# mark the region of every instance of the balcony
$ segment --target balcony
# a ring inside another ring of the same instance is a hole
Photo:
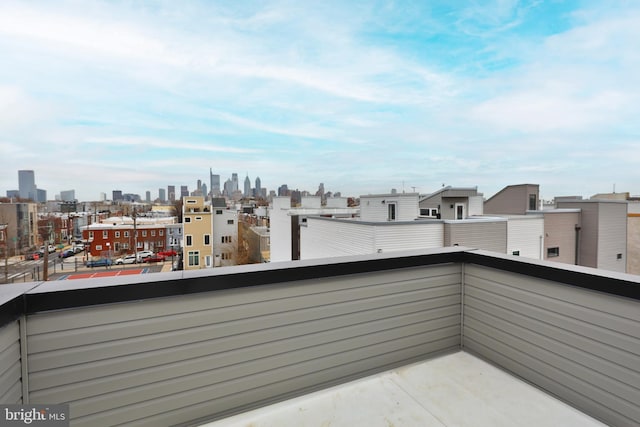
[[[640,418],[640,282],[639,277],[508,256],[464,248],[445,248],[440,250],[279,263],[102,279],[19,284],[0,286],[0,403],[70,403],[73,426],[120,425],[200,425],[217,420],[225,424],[277,414],[287,414],[288,405],[303,402],[309,413],[327,415],[322,406],[339,396],[370,396],[371,408],[385,413],[396,397],[409,405],[418,397],[402,381],[410,379],[418,388],[437,377],[436,387],[467,382],[492,395],[492,414],[508,407],[515,419],[537,407],[548,413],[563,405],[579,419],[619,426],[637,425]],[[453,386],[450,397],[438,399],[437,388],[423,389],[418,396],[429,400],[431,416],[447,409],[472,412],[469,425],[477,425],[483,412]],[[404,395],[389,394],[387,388],[375,388],[380,384],[401,384]],[[466,366],[473,370],[462,380],[456,380]],[[320,420],[306,418],[307,425],[321,425]],[[527,387],[514,393],[508,391],[515,385]],[[451,399],[458,399],[462,407],[451,406]],[[372,404],[383,395],[387,400]]]

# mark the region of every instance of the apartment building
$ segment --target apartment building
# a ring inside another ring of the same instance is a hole
[[[32,249],[38,244],[38,212],[36,203],[21,202],[19,203],[0,203],[0,224],[6,224],[5,235],[9,253],[13,255],[25,254]]]
[[[83,240],[88,243],[84,246],[92,257],[113,257],[145,250],[154,252],[163,251],[166,247],[165,230],[166,226],[162,224],[151,225],[147,224],[136,225],[132,224],[108,222],[110,223],[96,223],[83,227],[82,234]]]
[[[446,186],[426,196],[421,196],[419,203],[420,216],[449,220],[460,220],[472,216],[482,215],[484,211],[483,208],[483,195],[477,191],[477,187],[456,187]]]
[[[213,221],[211,210],[211,206],[206,204],[203,196],[188,196],[183,198],[183,237],[184,241],[183,254],[183,266],[185,270],[208,268],[213,267],[214,258],[213,255]]]

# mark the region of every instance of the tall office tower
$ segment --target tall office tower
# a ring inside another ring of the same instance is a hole
[[[250,197],[251,195],[251,183],[249,178],[248,175],[247,175],[244,181],[244,194],[243,192],[244,197]]]
[[[116,201],[123,200],[123,194],[121,190],[113,190],[112,193],[112,201]]]
[[[238,177],[237,173],[232,173],[232,192],[238,191],[239,188],[239,184]]]
[[[198,179],[197,181],[197,185],[196,187],[197,191],[200,191],[201,193],[202,187],[202,180]]]
[[[165,189],[161,188],[159,188],[158,191],[158,195],[159,201],[163,203],[166,202],[166,194]]]
[[[220,181],[220,175],[214,174],[213,175],[212,171],[210,167],[210,186],[211,196],[212,198],[217,197],[221,194]]]
[[[99,201],[103,201],[102,202],[106,201],[106,193],[102,192],[100,192],[99,195]]]
[[[180,195],[182,197],[189,197],[188,185],[183,185],[181,186]]]
[[[282,184],[278,189],[278,196],[289,196],[290,194],[287,184]]]
[[[20,198],[26,199],[30,199],[37,202],[37,194],[35,182],[35,176],[33,170],[18,170],[19,192]]]
[[[148,204],[149,203],[151,202],[151,193],[150,191],[146,191],[145,196],[145,200]]]
[[[60,196],[61,201],[67,202],[71,202],[76,200],[75,195],[75,190],[68,190],[66,191],[61,191]]]
[[[201,187],[201,194],[205,199],[206,201],[208,192],[207,194],[208,189],[207,185],[203,183]]]
[[[254,196],[257,197],[262,197],[261,181],[259,177],[256,177],[255,181],[255,185]]]
[[[233,184],[231,180],[229,179],[226,180],[224,184],[224,188],[223,193],[226,197],[230,197],[232,195],[233,191]]]
[[[45,203],[47,200],[47,194],[46,190],[36,188],[36,198],[35,200],[40,203]]]
[[[175,187],[174,185],[170,185],[169,187],[168,185],[168,195],[167,195],[170,202],[174,202],[176,199]]]

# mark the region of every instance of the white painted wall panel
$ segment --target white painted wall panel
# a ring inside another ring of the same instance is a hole
[[[597,267],[602,269],[621,272],[626,272],[627,254],[627,205],[619,203],[601,203],[599,207],[600,211],[598,217],[598,238],[597,257],[598,263]]]
[[[507,229],[507,254],[511,254],[515,251],[519,251],[520,256],[537,259],[542,259],[542,248],[544,236],[544,217],[526,217],[508,218]]]
[[[270,256],[272,262],[285,261],[291,261],[291,254],[292,248],[291,218],[288,214],[291,202],[289,197],[277,197],[273,199],[272,205],[269,211],[270,221]]]

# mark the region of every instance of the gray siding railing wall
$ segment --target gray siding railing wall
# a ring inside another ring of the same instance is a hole
[[[22,374],[22,370],[20,344],[20,334],[18,321],[14,321],[0,328],[0,403],[11,404],[18,404],[22,403],[22,384],[21,380]]]
[[[13,291],[0,306],[0,403],[69,403],[73,426],[115,425],[152,426],[183,424],[219,418],[339,383],[462,348],[484,358],[612,426],[638,425],[640,410],[640,283],[636,277],[461,248],[447,248],[421,254],[380,254],[331,260],[238,267],[232,270],[158,275],[70,284],[47,282],[3,289]]]
[[[463,348],[478,354],[571,404],[586,413],[614,426],[637,426],[640,421],[640,304],[634,300],[472,264],[464,264],[464,310]]]
[[[29,375],[29,403],[69,403],[73,426],[117,425],[140,426],[173,425],[206,418],[218,418],[357,377],[459,349],[461,338],[461,263],[330,277],[107,305],[82,307],[29,315],[26,322]]]

